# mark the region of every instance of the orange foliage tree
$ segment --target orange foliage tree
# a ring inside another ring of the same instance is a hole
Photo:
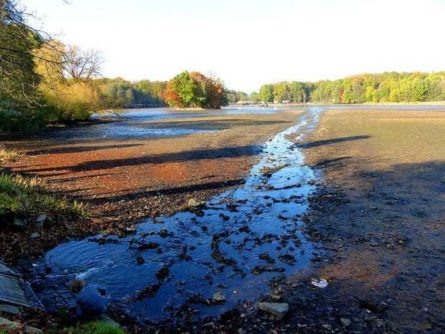
[[[220,80],[207,77],[201,73],[197,72],[188,72],[186,71],[181,73],[169,81],[163,95],[166,102],[171,106],[183,108],[197,107],[218,109],[222,106],[227,104],[226,91],[223,84]]]

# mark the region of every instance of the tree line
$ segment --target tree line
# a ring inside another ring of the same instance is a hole
[[[168,82],[146,80],[131,82],[120,78],[110,79],[101,77],[102,58],[98,52],[93,50],[82,50],[75,46],[65,44],[30,26],[25,18],[30,15],[21,10],[16,0],[0,0],[0,132],[26,131],[38,128],[50,123],[71,123],[89,119],[91,113],[103,109],[118,108],[170,106],[181,107],[219,108],[229,103],[248,101],[270,103],[360,103],[445,101],[445,72],[429,73],[401,73],[391,72],[379,74],[363,74],[332,81],[306,82],[283,82],[263,85],[260,90],[249,95],[243,92],[226,89],[221,80],[206,76],[198,72],[182,72]]]
[[[347,104],[368,103],[383,103],[445,101],[445,72],[427,73],[416,72],[414,73],[406,73],[389,72],[378,74],[363,74],[332,81],[326,80],[313,83],[309,82],[281,82],[274,84],[262,85],[258,93],[254,93],[249,97],[254,101],[268,103],[304,103],[308,102],[319,103]]]

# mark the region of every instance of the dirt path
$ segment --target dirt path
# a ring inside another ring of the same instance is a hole
[[[318,129],[303,145],[309,163],[322,171],[326,182],[312,202],[312,215],[307,218],[308,231],[314,240],[318,240],[326,251],[308,272],[302,274],[277,288],[282,300],[290,304],[290,314],[281,322],[271,321],[267,316],[255,312],[245,320],[224,322],[220,328],[255,328],[255,332],[298,332],[416,333],[420,332],[441,333],[445,331],[445,165],[445,113],[436,112],[366,111],[327,111]],[[314,287],[310,280],[325,278],[329,284],[325,289]],[[271,301],[272,296],[265,296],[265,301]]]
[[[166,138],[131,138],[119,139],[99,138],[84,140],[68,141],[59,136],[52,139],[46,138],[7,143],[25,152],[25,157],[19,161],[6,167],[15,172],[38,176],[44,180],[51,192],[66,196],[70,199],[79,200],[87,204],[91,219],[73,225],[70,232],[63,228],[52,228],[44,233],[41,239],[32,241],[28,247],[18,239],[23,248],[19,252],[7,245],[15,245],[18,235],[7,235],[3,249],[10,249],[10,255],[3,258],[9,259],[18,255],[39,256],[43,248],[48,248],[68,236],[79,236],[98,232],[123,233],[128,226],[142,218],[170,214],[184,208],[190,199],[204,200],[231,187],[240,186],[260,151],[262,143],[275,133],[292,125],[296,120],[297,112],[282,112],[271,114],[248,114],[204,116],[156,121],[152,123],[144,123],[144,127],[192,128],[205,130],[212,129],[216,131]]]

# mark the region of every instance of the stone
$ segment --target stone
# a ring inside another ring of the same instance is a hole
[[[16,227],[21,228],[25,228],[27,225],[26,221],[22,219],[18,218],[15,218],[13,224]]]
[[[44,223],[48,220],[48,216],[45,214],[41,214],[36,218],[35,225],[38,228],[43,228]]]
[[[261,302],[263,303],[259,303],[259,309],[265,312],[269,313],[273,315],[279,320],[283,318],[288,312],[289,311],[289,307],[288,303],[277,303]]]
[[[39,233],[35,232],[36,233],[32,233],[30,237],[30,239],[35,240],[35,239],[39,239],[41,236]]]
[[[87,319],[96,319],[104,315],[107,310],[109,301],[106,295],[106,291],[98,285],[88,285],[80,292],[76,299],[76,307],[78,316]]]
[[[346,327],[350,326],[351,324],[351,320],[347,318],[341,318],[340,320],[342,324]]]
[[[220,292],[219,291],[214,294],[213,293],[212,300],[216,303],[224,303],[226,300],[225,296]]]
[[[198,208],[205,205],[206,203],[207,202],[198,201],[195,199],[190,199],[188,203],[188,207],[193,208]]]

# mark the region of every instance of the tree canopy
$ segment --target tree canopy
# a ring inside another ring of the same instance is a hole
[[[225,87],[220,80],[207,77],[199,72],[192,72],[184,71],[169,81],[163,95],[167,103],[171,106],[182,108],[193,108],[193,107],[218,109],[222,106],[227,104],[227,99]]]
[[[445,72],[429,73],[405,73],[390,72],[379,74],[365,74],[353,76],[338,80],[332,81],[327,80],[314,83],[302,82],[284,82],[263,85],[258,93],[260,100],[266,103],[274,102],[281,103],[285,101],[296,103],[306,102],[323,103],[335,103],[354,104],[359,103],[412,102],[441,101],[445,101]]]

